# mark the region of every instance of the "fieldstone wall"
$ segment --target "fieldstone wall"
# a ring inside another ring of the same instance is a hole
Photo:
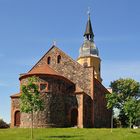
[[[14,116],[16,111],[20,111],[20,105],[19,98],[11,98],[11,127],[14,127],[14,121],[15,123],[14,119]]]
[[[74,93],[75,89],[75,85],[71,83],[69,83],[63,80],[56,77],[47,76],[43,75],[44,76],[40,75],[39,78],[38,84],[43,82],[44,83],[48,83],[49,89],[48,91],[39,93],[43,95],[44,105],[44,110],[36,113],[34,113],[34,127],[67,127],[71,125],[70,123],[71,123],[69,119],[69,112],[74,106],[78,107],[77,99],[75,94]],[[22,113],[21,116],[21,123],[20,127],[31,127],[31,116],[30,114]],[[22,79],[21,83],[24,84],[26,84],[27,80],[26,78],[24,79]]]
[[[107,109],[106,104],[107,106],[107,102],[105,96],[105,95],[110,93],[108,91],[102,84],[101,85],[99,81],[95,79],[94,90],[94,127],[100,128],[103,127],[110,127],[111,115],[111,111]]]
[[[12,98],[11,103],[12,101],[11,105],[12,103],[12,109],[15,110],[19,110],[20,107],[19,98]]]
[[[93,89],[92,91],[93,83],[93,67],[90,67],[86,68],[81,65],[77,62],[72,59],[72,58],[68,56],[58,48],[56,47],[52,47],[40,60],[33,68],[35,67],[39,67],[43,65],[47,64],[48,57],[52,58],[51,59],[49,66],[53,69],[55,70],[63,76],[70,80],[83,90],[84,94],[85,92],[83,99],[83,110],[81,110],[83,114],[82,118],[83,122],[83,126],[86,127],[93,127],[91,120],[93,109],[91,96],[93,96]],[[60,63],[57,63],[57,58],[60,54],[61,58],[61,59]],[[77,99],[78,101],[78,97],[77,95]]]
[[[32,68],[41,66],[48,63],[47,62],[48,57],[51,57],[51,60],[49,66],[58,72],[65,77],[70,80],[74,83],[78,85],[82,90],[89,95],[90,95],[90,90],[91,78],[93,70],[90,68],[85,68],[68,56],[66,54],[56,47],[52,47],[42,58],[42,59]],[[57,58],[60,54],[61,58],[60,63],[57,63]]]

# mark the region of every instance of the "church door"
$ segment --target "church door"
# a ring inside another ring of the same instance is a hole
[[[71,110],[71,125],[72,127],[77,126],[78,116],[78,112],[77,108],[75,108]]]
[[[18,127],[20,126],[20,111],[16,111],[15,114],[15,118],[14,116],[15,122],[15,124],[14,125]]]

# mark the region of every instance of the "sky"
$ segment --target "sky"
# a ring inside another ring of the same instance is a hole
[[[55,40],[57,46],[71,57],[76,60],[79,54],[79,49],[84,40],[83,35],[85,30],[87,19],[87,9],[90,7],[92,25],[95,36],[94,41],[99,50],[99,55],[102,60],[101,65],[101,70],[104,86],[109,87],[111,81],[121,78],[131,77],[140,83],[140,7],[140,0],[0,0],[0,71],[0,118],[9,123],[10,121],[10,95],[14,94],[19,92],[19,74],[28,72],[32,67],[49,49]]]

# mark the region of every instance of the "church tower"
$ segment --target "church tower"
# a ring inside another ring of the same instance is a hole
[[[101,74],[100,69],[101,69],[100,66],[101,60],[99,56],[99,52],[97,47],[96,46],[94,42],[94,34],[92,28],[90,17],[90,13],[88,13],[88,19],[85,32],[84,35],[84,42],[80,48],[79,51],[79,56],[77,62],[84,66],[85,67],[94,67],[94,73],[95,77],[98,81],[102,82]]]

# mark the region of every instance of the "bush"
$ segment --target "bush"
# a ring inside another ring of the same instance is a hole
[[[113,128],[120,128],[121,127],[121,123],[119,119],[117,118],[113,118]]]
[[[1,119],[0,120],[0,128],[9,128],[9,124],[8,124]]]

